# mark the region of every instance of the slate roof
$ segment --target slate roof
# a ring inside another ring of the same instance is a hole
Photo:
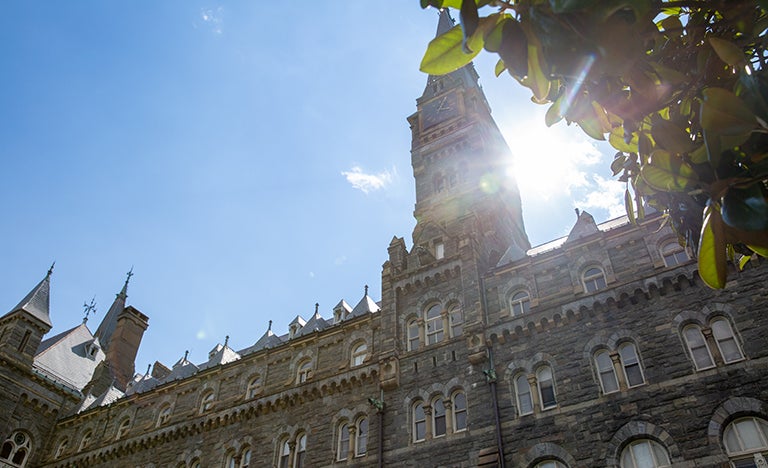
[[[240,355],[227,345],[217,344],[209,354],[209,360],[199,366],[199,370],[202,370],[235,361],[240,359]]]
[[[23,311],[29,314],[48,326],[52,327],[49,315],[50,293],[50,277],[53,270],[49,270],[48,274],[21,300],[19,304],[1,318],[7,317],[18,311]]]
[[[316,312],[310,319],[294,336],[295,337],[303,336],[307,334],[317,331],[323,330],[329,326],[328,322],[322,318],[318,312]]]
[[[366,294],[364,296],[353,309],[347,318],[352,318],[356,317],[370,313],[374,313],[380,311],[379,305],[368,295],[366,290]]]
[[[186,378],[194,374],[199,370],[198,367],[188,360],[186,355],[175,363],[172,368],[170,374],[160,382],[163,383]]]
[[[272,348],[279,346],[285,342],[282,340],[269,329],[262,336],[255,344],[242,350],[239,352],[241,355],[245,355],[253,353],[263,349]]]
[[[89,344],[98,343],[84,323],[52,337],[42,342],[34,359],[34,366],[70,384],[78,390],[82,390],[91,379],[96,368],[106,357],[102,349],[98,350],[94,356],[89,356],[86,349]]]
[[[126,279],[122,289],[117,295],[111,306],[99,325],[94,335],[99,337],[100,341],[105,349],[109,348],[111,337],[115,330],[119,314],[122,313],[125,308],[127,296],[128,279]]]
[[[106,406],[123,397],[125,394],[113,385],[109,385],[111,386],[101,395],[97,397],[86,407],[81,406],[81,410],[79,412],[84,410],[102,406]]]

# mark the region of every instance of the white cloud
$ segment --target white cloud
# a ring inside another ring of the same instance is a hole
[[[614,180],[604,178],[598,175],[594,175],[593,180],[595,188],[586,194],[584,199],[576,202],[577,207],[586,209],[595,208],[604,209],[608,211],[610,218],[616,218],[626,213],[624,201],[625,184]]]
[[[222,17],[223,9],[219,7],[215,9],[202,9],[200,15],[202,21],[210,25],[213,33],[218,35],[222,34]]]
[[[207,334],[205,330],[204,329],[200,329],[196,334],[196,338],[199,340],[203,340],[207,338]]]
[[[353,166],[350,171],[345,171],[341,172],[352,186],[354,188],[366,193],[384,188],[391,183],[396,172],[394,167],[392,171],[386,170],[376,174],[365,173],[362,168],[358,166]]]

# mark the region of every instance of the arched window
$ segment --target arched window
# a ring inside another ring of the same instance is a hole
[[[124,437],[127,433],[130,427],[131,422],[130,418],[126,418],[124,419],[123,419],[118,427],[116,434],[116,439],[118,440]]]
[[[301,384],[307,381],[311,378],[312,374],[312,363],[310,359],[306,359],[299,362],[297,369],[297,383]]]
[[[688,348],[697,370],[701,370],[714,367],[714,362],[706,341],[699,326],[695,325],[688,325],[683,330],[683,335]]]
[[[453,394],[452,402],[453,416],[453,428],[455,432],[462,431],[467,428],[467,403],[465,394],[460,391]]]
[[[365,360],[367,356],[367,344],[364,342],[358,344],[352,349],[351,358],[351,366],[354,367],[362,365]]]
[[[0,448],[0,459],[6,464],[15,467],[24,467],[29,458],[29,455],[31,451],[31,442],[30,438],[25,432],[19,431],[15,431],[5,440]]]
[[[593,267],[588,269],[583,273],[582,278],[582,282],[586,293],[590,293],[605,288],[607,284],[604,273],[601,268]]]
[[[237,462],[234,454],[228,454],[226,457],[225,463],[225,467],[228,468],[238,468]]]
[[[765,466],[765,456],[768,456],[768,422],[764,419],[756,417],[746,417],[735,420],[728,425],[723,433],[723,442],[727,453],[736,468],[758,467]]]
[[[635,345],[631,343],[624,343],[619,348],[619,353],[621,360],[628,387],[633,387],[645,384],[644,377],[637,353]]]
[[[519,291],[511,296],[509,303],[510,312],[513,316],[517,316],[522,315],[529,312],[530,306],[530,297],[527,291]]]
[[[293,468],[304,468],[306,465],[306,452],[307,438],[306,434],[302,434],[297,437],[296,446],[296,452],[294,460]]]
[[[610,353],[606,350],[601,350],[594,355],[595,365],[597,369],[602,389],[604,394],[611,393],[619,390],[619,387]]]
[[[417,442],[425,440],[426,434],[426,417],[423,404],[422,402],[419,402],[414,405],[412,409],[413,431],[413,441]]]
[[[530,385],[526,375],[521,373],[514,378],[518,409],[518,413],[520,416],[533,413],[533,404]]]
[[[201,400],[199,412],[202,413],[209,411],[213,408],[214,402],[214,391],[210,391],[205,393]]]
[[[349,426],[346,421],[339,425],[338,429],[337,460],[341,461],[347,459],[350,447],[350,435]]]
[[[158,413],[157,424],[158,427],[164,425],[169,421],[171,414],[171,404],[166,404],[162,406]]]
[[[744,357],[739,346],[729,323],[725,318],[718,318],[713,320],[710,325],[716,342],[721,355],[726,364],[742,360]]]
[[[82,451],[87,448],[90,444],[92,437],[92,431],[88,430],[83,436],[80,443],[78,451]]]
[[[419,329],[418,320],[414,319],[409,321],[407,327],[407,342],[409,351],[414,351],[419,349]]]
[[[252,452],[250,449],[246,449],[241,456],[240,464],[240,468],[249,468],[252,454]]]
[[[458,337],[462,335],[463,331],[463,315],[461,307],[458,303],[452,303],[448,308],[448,315],[450,326],[451,333],[451,337]]]
[[[672,466],[667,452],[662,445],[655,441],[650,439],[640,439],[632,442],[623,449],[620,460],[620,468],[654,468]]]
[[[58,459],[59,458],[63,455],[67,448],[69,442],[67,438],[64,438],[58,445],[54,455],[54,459]]]
[[[438,397],[433,400],[431,405],[432,411],[432,416],[433,438],[441,437],[446,435],[446,412],[442,397]]]
[[[676,241],[671,241],[662,245],[660,249],[660,253],[663,259],[665,266],[670,267],[682,264],[689,261],[690,259],[686,250]]]
[[[201,468],[201,464],[199,460],[198,459],[194,459],[190,464],[190,468]]]
[[[427,344],[434,344],[442,341],[444,336],[442,315],[441,312],[442,308],[440,304],[435,304],[428,309],[426,313],[425,323],[426,325],[426,336]]]
[[[260,375],[255,375],[257,376],[252,377],[248,384],[246,392],[246,399],[252,399],[261,393],[262,387],[262,380]]]
[[[368,419],[365,417],[358,419],[357,426],[355,445],[355,455],[359,457],[364,456],[367,452],[368,428]]]
[[[284,439],[280,444],[279,461],[279,468],[289,468],[290,454],[291,453],[290,444],[288,439]]]
[[[557,460],[553,460],[549,459],[551,460],[544,460],[538,463],[533,467],[535,468],[567,468],[567,465],[564,464]]]
[[[551,368],[547,366],[543,366],[538,370],[536,374],[540,400],[542,409],[546,409],[553,408],[557,406],[553,376]]]

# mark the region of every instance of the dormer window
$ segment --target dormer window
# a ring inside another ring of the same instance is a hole
[[[100,347],[97,340],[94,340],[90,342],[85,346],[86,357],[87,357],[93,360],[95,359],[97,355],[100,348]]]
[[[436,259],[439,260],[444,258],[445,256],[445,247],[444,243],[440,240],[439,240],[435,242],[434,247],[434,254]]]
[[[601,269],[596,267],[592,267],[585,271],[582,277],[582,282],[586,293],[591,293],[601,289],[604,289],[607,285],[604,273]]]
[[[307,359],[300,362],[297,368],[297,383],[301,384],[307,381],[311,378],[312,374],[312,364],[311,360]]]

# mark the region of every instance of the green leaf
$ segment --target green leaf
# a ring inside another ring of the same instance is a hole
[[[543,103],[548,95],[550,88],[550,83],[548,76],[547,67],[544,58],[541,44],[532,32],[531,34],[525,34],[528,39],[527,52],[528,59],[527,76],[521,80],[522,84],[530,88],[533,92],[535,102]]]
[[[609,136],[609,143],[617,150],[627,153],[638,152],[638,138],[636,133],[633,133],[632,138],[628,144],[624,138],[624,128],[620,126],[612,129]]]
[[[497,62],[494,70],[495,76],[499,76],[506,70],[506,66],[502,59],[499,59]]]
[[[662,119],[656,119],[653,123],[651,133],[653,138],[659,146],[674,153],[685,153],[693,149],[693,143],[688,132],[669,121]]]
[[[447,32],[437,37],[430,42],[420,65],[420,71],[434,75],[441,75],[449,73],[468,64],[479,52],[482,48],[484,40],[483,35],[479,33],[479,29],[468,42],[468,46],[474,51],[469,54],[463,52],[462,44],[463,42],[463,34],[460,26],[457,25]],[[486,23],[490,16],[482,19],[481,24]]]
[[[726,246],[724,241],[722,221],[719,216],[719,211],[708,204],[704,211],[704,219],[700,236],[698,250],[698,261],[699,275],[704,282],[713,289],[721,289],[725,286],[727,274]]]
[[[469,42],[471,38],[477,31],[479,24],[479,17],[477,5],[474,0],[463,0],[461,4],[460,13],[460,23],[463,34],[462,48],[464,53],[469,54],[473,53],[473,49],[470,47]]]
[[[661,150],[654,150],[649,161],[641,167],[641,176],[652,188],[663,191],[680,192],[689,190],[698,180],[691,166],[678,157],[673,155],[667,151]]]
[[[727,64],[733,67],[740,69],[748,64],[744,51],[730,41],[715,37],[710,37],[709,40],[710,44],[720,59]]]
[[[561,95],[558,99],[554,101],[547,111],[545,115],[545,122],[547,126],[551,126],[563,119],[563,116],[561,112],[561,106],[564,99],[565,95]]]
[[[529,53],[528,40],[523,29],[516,20],[509,18],[502,22],[500,42],[498,48],[498,53],[506,65],[512,75],[519,79],[528,75],[529,65]],[[490,35],[495,36],[495,30],[500,28],[495,28]]]
[[[632,224],[636,224],[636,222],[633,205],[632,197],[628,188],[625,191],[625,195],[624,199],[626,212],[630,223]]]
[[[688,154],[690,160],[695,164],[701,164],[707,162],[708,160],[706,145],[702,144]]]
[[[701,102],[700,117],[701,124],[704,129],[720,135],[726,135],[730,136],[741,135],[749,132],[757,127],[757,121],[754,115],[744,102],[731,92],[723,88],[711,87],[702,91],[703,98]]]
[[[768,199],[764,188],[762,182],[757,182],[745,188],[730,187],[723,198],[721,211],[723,221],[727,224],[739,230],[752,231],[768,231]]]
[[[610,167],[612,171],[614,176],[615,176],[624,169],[624,165],[627,159],[623,152],[617,152],[614,157],[614,159]]]

